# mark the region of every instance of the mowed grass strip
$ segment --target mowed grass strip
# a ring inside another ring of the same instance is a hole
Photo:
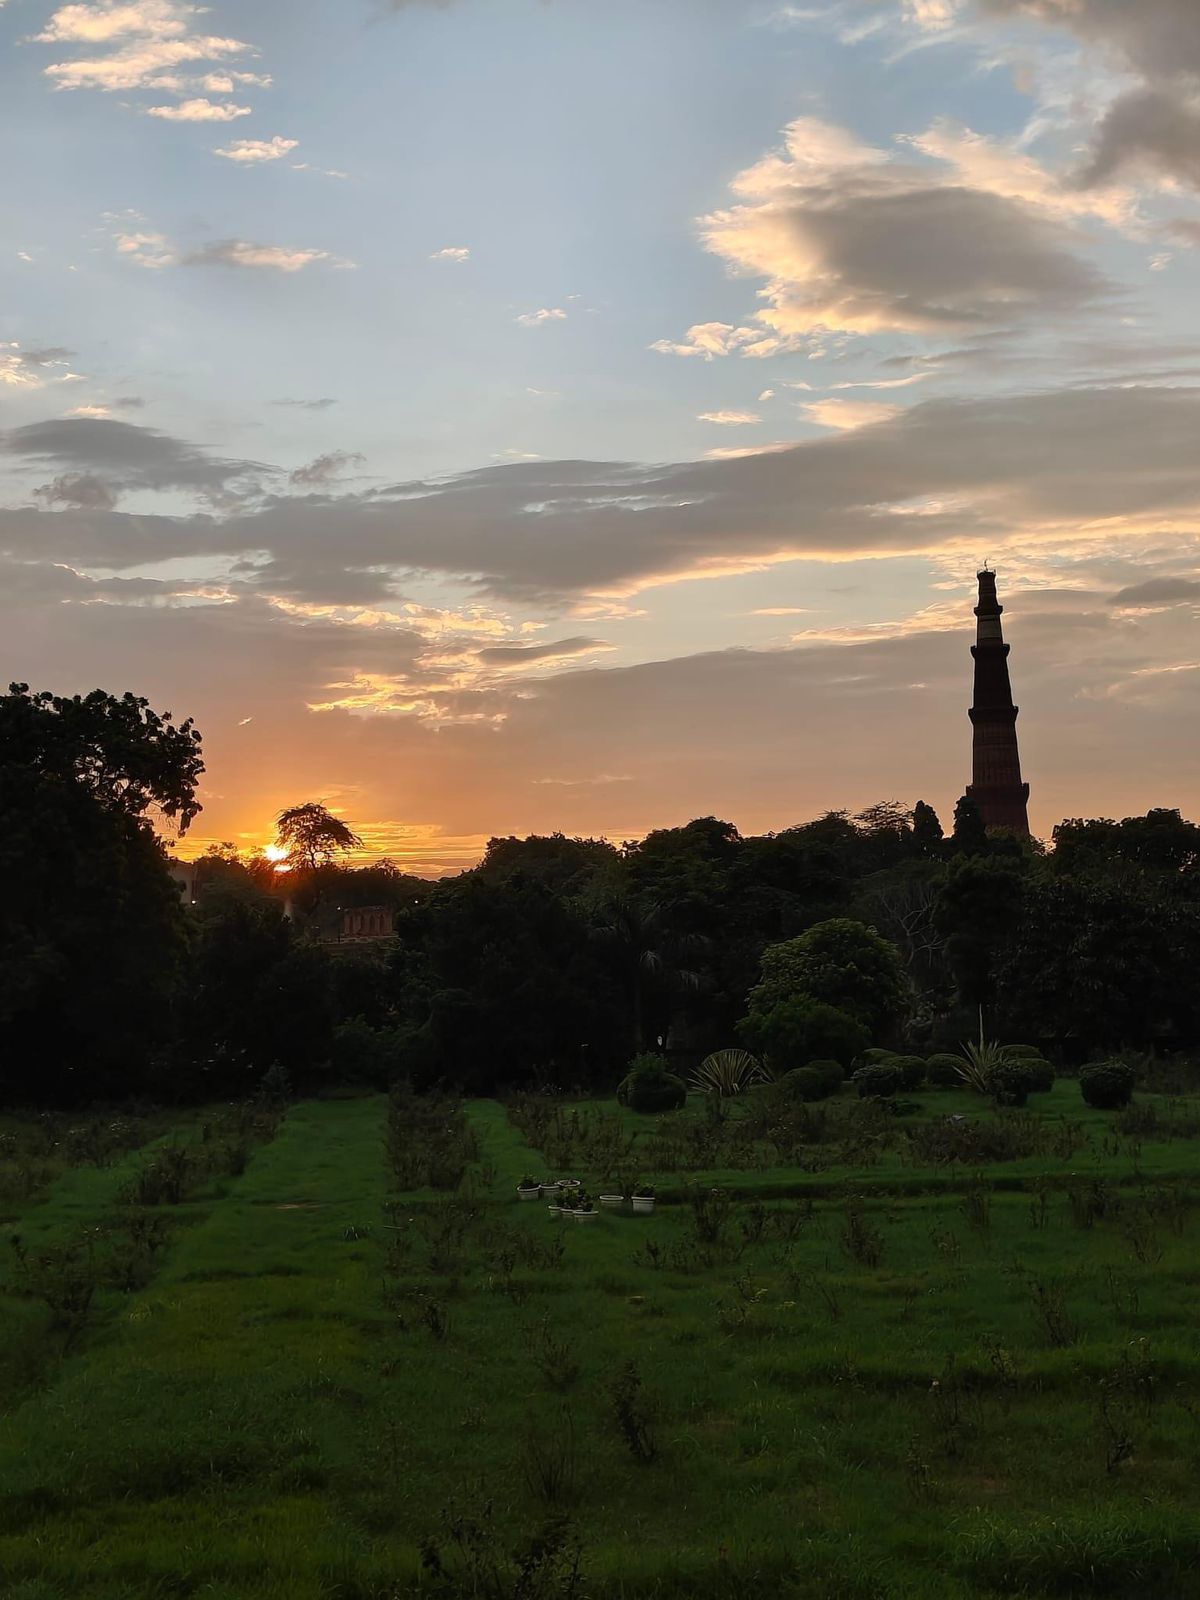
[[[361,1555],[353,1531],[340,1526],[330,1480],[357,1474],[363,1418],[371,1402],[360,1381],[369,1375],[382,1326],[374,1236],[382,1202],[381,1101],[374,1099],[294,1106],[274,1142],[256,1150],[244,1176],[222,1181],[215,1195],[176,1210],[197,1215],[179,1234],[151,1287],[130,1299],[83,1353],[67,1361],[52,1388],[27,1400],[0,1425],[0,1585],[35,1579],[64,1594],[157,1594],[157,1583],[217,1584],[205,1593],[322,1594],[329,1573]]]
[[[139,1148],[131,1148],[103,1166],[84,1162],[61,1170],[46,1190],[26,1200],[17,1210],[6,1211],[0,1237],[4,1258],[0,1263],[0,1411],[9,1408],[57,1366],[58,1354],[53,1340],[46,1337],[47,1307],[37,1300],[5,1291],[15,1274],[16,1260],[10,1241],[17,1236],[32,1254],[95,1228],[117,1203],[117,1199],[136,1171],[161,1146],[192,1137],[199,1118],[199,1114],[167,1120],[162,1115],[148,1119],[146,1127],[163,1130]]]

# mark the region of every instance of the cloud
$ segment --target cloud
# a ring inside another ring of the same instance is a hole
[[[457,263],[463,263],[470,259],[470,251],[469,247],[447,246],[432,253],[430,259],[436,261],[443,261]]]
[[[214,503],[231,503],[255,488],[271,470],[261,464],[215,457],[196,447],[158,431],[110,418],[74,417],[20,426],[0,435],[0,450],[25,462],[61,464],[67,471],[55,483],[76,483],[99,476],[114,498],[122,492],[138,490],[163,491],[175,489],[189,490]],[[63,495],[53,497],[68,503]]]
[[[684,357],[697,356],[705,360],[728,355],[763,340],[763,330],[718,322],[709,322],[694,325],[688,329],[684,340],[676,342],[664,339],[655,341],[648,347],[659,353],[679,355]]]
[[[1119,61],[1150,78],[1171,78],[1189,74],[1200,75],[1200,9],[1190,0],[1110,0],[978,0],[984,15],[1030,19],[1071,32],[1083,40],[1107,48]]]
[[[275,161],[285,156],[298,145],[299,141],[275,136],[268,140],[240,139],[231,141],[229,145],[214,149],[213,153],[222,158],[241,164],[257,164]]]
[[[533,644],[513,644],[486,647],[476,652],[477,658],[486,665],[507,667],[549,662],[611,648],[605,641],[586,637],[574,637],[556,641]]]
[[[793,440],[775,441],[739,446],[724,446],[711,448],[705,452],[705,459],[714,461],[739,459],[793,449],[799,441]]]
[[[11,522],[8,535],[41,558],[113,568],[146,560],[146,548],[236,560],[245,591],[315,601],[381,602],[414,570],[465,581],[477,596],[538,605],[611,605],[660,584],[764,570],[787,561],[909,556],[970,563],[983,553],[1120,547],[1134,552],[1163,541],[1200,538],[1200,485],[1195,466],[1195,440],[1200,430],[1200,387],[1111,387],[923,401],[886,421],[740,457],[653,465],[555,460],[494,466],[454,477],[377,485],[342,495],[267,495],[216,517],[118,518],[108,526]],[[209,500],[260,493],[272,474],[262,464],[220,461],[194,446],[115,420],[66,419],[5,435],[8,451],[55,460],[55,471],[91,471],[132,486],[176,485]]]
[[[49,368],[68,366],[71,352],[62,346],[25,349],[15,342],[0,344],[0,385],[15,388],[40,388],[46,380]]]
[[[729,409],[698,414],[697,420],[723,426],[741,426],[761,423],[762,419],[760,415],[746,411]]]
[[[805,348],[829,334],[903,333],[933,335],[1006,327],[1037,316],[1074,311],[1099,301],[1110,289],[1100,274],[1074,252],[1075,236],[1065,220],[1072,212],[1097,211],[1100,201],[1071,199],[1027,157],[1017,156],[965,130],[936,129],[909,143],[942,164],[938,167],[902,161],[817,118],[801,117],[788,126],[783,146],[734,178],[735,204],[701,219],[701,235],[707,249],[724,260],[733,274],[766,280],[758,295],[765,304],[744,326],[719,322],[695,324],[682,341],[658,340],[651,347],[667,354],[760,357]]]
[[[205,63],[223,63],[252,52],[251,46],[236,38],[196,33],[193,26],[209,9],[185,0],[98,0],[92,4],[74,3],[59,7],[33,43],[79,47],[85,52],[71,59],[55,61],[43,70],[57,88],[65,90],[93,89],[108,93],[153,88],[179,94],[194,86],[228,94],[235,84],[265,86],[271,79],[226,67],[194,76],[179,73],[178,68]],[[153,115],[169,114],[171,108],[153,108]],[[185,114],[181,120],[202,120],[202,116]]]
[[[338,479],[351,467],[365,462],[365,456],[357,453],[336,450],[319,456],[307,464],[291,472],[289,480],[293,485],[312,487],[324,486]]]
[[[321,397],[310,399],[284,397],[268,402],[275,406],[306,409],[319,411],[327,409],[338,403],[334,397]]]
[[[35,42],[100,44],[131,36],[158,38],[177,38],[187,33],[190,17],[200,14],[202,8],[172,0],[134,0],[130,3],[122,3],[118,0],[99,0],[94,4],[69,4],[55,11],[42,34],[35,35]]]
[[[230,102],[214,103],[205,98],[195,98],[176,105],[160,105],[146,108],[146,115],[168,121],[189,122],[228,122],[251,114],[251,108]]]
[[[1109,603],[1114,607],[1129,608],[1168,606],[1183,602],[1200,600],[1200,581],[1181,577],[1164,577],[1124,588],[1112,596]]]
[[[89,404],[84,404],[71,408],[66,415],[74,417],[84,417],[101,418],[110,416],[110,409],[107,405]]]
[[[118,494],[111,484],[95,474],[62,474],[52,481],[35,489],[34,494],[48,505],[64,505],[87,511],[111,511],[118,502]]]
[[[829,398],[802,404],[800,410],[805,419],[820,426],[837,430],[848,431],[889,420],[898,414],[900,408],[879,402],[842,400]]]
[[[567,312],[561,308],[541,308],[536,311],[519,314],[515,320],[518,324],[524,327],[538,327],[550,322],[567,320]]]
[[[237,40],[212,37],[189,39],[153,41],[133,45],[107,56],[51,64],[43,70],[57,88],[65,90],[94,89],[104,92],[128,91],[154,86],[154,80],[162,71],[182,64],[244,53],[250,47]]]
[[[1200,190],[1200,101],[1148,87],[1120,96],[1108,110],[1100,124],[1091,156],[1078,181],[1083,188],[1091,187],[1134,170],[1156,177],[1179,180]]]
[[[293,248],[262,244],[238,239],[226,239],[212,242],[188,252],[179,258],[180,264],[190,267],[209,266],[274,270],[290,274],[300,271],[311,265],[324,262],[339,267],[347,267],[353,264],[324,250],[309,248]]]
[[[1089,159],[1080,175],[1080,185],[1085,188],[1131,173],[1176,180],[1200,189],[1200,158],[1196,153],[1200,132],[1200,105],[1195,94],[1200,80],[1200,7],[1188,0],[1042,0],[978,0],[981,15],[1006,19],[1025,19],[1068,32],[1106,53],[1115,65],[1142,78],[1140,85],[1117,96],[1101,119]]]

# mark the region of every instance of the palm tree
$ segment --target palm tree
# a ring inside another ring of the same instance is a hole
[[[632,1019],[634,1054],[644,1050],[649,1042],[665,1045],[677,998],[699,992],[704,984],[700,965],[711,943],[703,935],[680,933],[670,927],[663,908],[658,902],[644,907],[625,892],[616,892],[587,907],[593,922],[593,934],[599,943],[613,952],[628,995]],[[661,1031],[647,1028],[647,1017],[656,1007],[666,1012]]]

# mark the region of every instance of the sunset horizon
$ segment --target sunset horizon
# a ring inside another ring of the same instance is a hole
[[[312,797],[353,821],[369,849],[443,874],[473,863],[489,836],[556,831],[621,840],[707,813],[757,833],[886,798],[926,800],[947,820],[970,775],[970,647],[975,573],[986,558],[1000,573],[1034,834],[1046,840],[1063,817],[1197,808],[1200,759],[1176,729],[1198,711],[1200,319],[1193,290],[1200,202],[1193,148],[1196,13],[1156,0],[1132,29],[1108,0],[846,0],[813,6],[390,0],[349,5],[10,0],[0,8],[9,114],[23,133],[0,267],[0,554],[8,676],[62,693],[130,689],[197,721],[205,737],[204,810],[179,849],[267,844],[279,808]]]

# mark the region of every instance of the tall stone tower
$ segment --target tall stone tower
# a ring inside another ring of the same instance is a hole
[[[973,726],[973,775],[966,793],[976,804],[985,827],[1006,828],[1023,835],[1029,835],[1027,808],[1029,786],[1022,781],[1015,723],[1019,712],[1012,699],[1008,663],[1010,646],[1003,641],[1001,618],[1003,607],[998,603],[995,572],[986,568],[978,573],[979,603],[974,609],[977,620],[977,640],[971,651],[974,661],[974,702],[968,714]]]

